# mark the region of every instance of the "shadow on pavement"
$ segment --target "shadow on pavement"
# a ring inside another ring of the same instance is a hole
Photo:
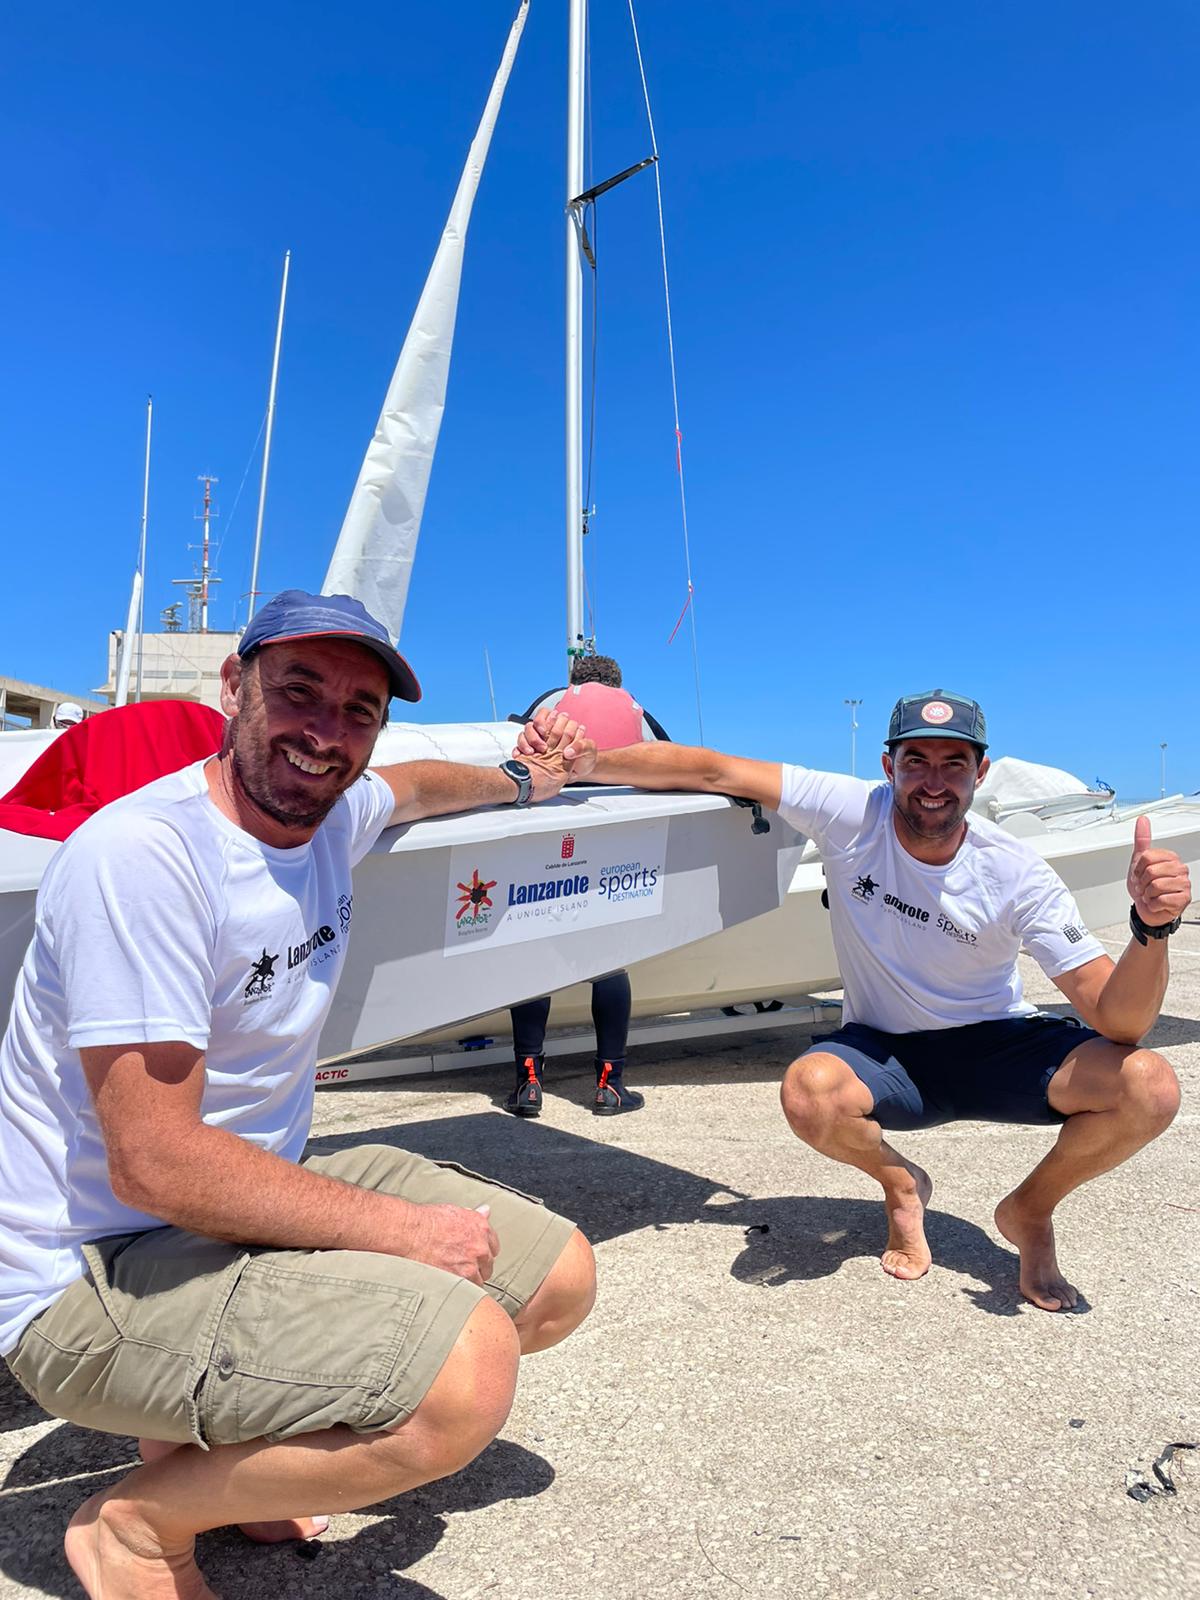
[[[738,1280],[770,1287],[831,1276],[849,1259],[881,1254],[886,1230],[881,1201],[799,1195],[755,1199],[727,1188],[723,1183],[613,1144],[599,1143],[556,1128],[520,1120],[499,1112],[483,1112],[323,1137],[310,1142],[309,1153],[323,1153],[360,1144],[397,1145],[435,1160],[452,1160],[543,1199],[550,1208],[574,1220],[595,1245],[645,1227],[660,1229],[693,1222],[715,1223],[743,1231],[767,1224],[768,1233],[751,1235],[729,1269]],[[935,1209],[927,1214],[927,1235],[938,1267],[971,1277],[987,1287],[964,1290],[977,1307],[992,1314],[1010,1316],[1019,1313],[1016,1253],[1000,1246],[979,1226]]]
[[[0,1359],[0,1433],[25,1429],[47,1420],[47,1415],[35,1401],[20,1387],[4,1362]]]
[[[199,1538],[197,1556],[208,1582],[230,1600],[243,1595],[325,1593],[347,1600],[386,1596],[391,1600],[442,1600],[433,1589],[403,1576],[401,1570],[428,1555],[442,1540],[448,1515],[542,1494],[554,1481],[554,1470],[542,1457],[501,1438],[460,1474],[371,1507],[372,1523],[346,1538],[321,1540],[314,1560],[301,1559],[298,1545],[255,1546],[234,1530],[222,1529]],[[6,1498],[0,1546],[0,1571],[10,1580],[41,1594],[75,1600],[80,1589],[62,1554],[62,1534],[77,1505],[136,1463],[133,1441],[62,1425],[36,1442],[14,1465],[3,1488],[40,1485]],[[54,1481],[69,1474],[73,1481]]]

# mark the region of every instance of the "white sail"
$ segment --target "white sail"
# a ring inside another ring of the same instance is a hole
[[[528,0],[522,0],[470,151],[436,255],[401,352],[322,587],[323,594],[348,593],[359,599],[388,629],[394,640],[400,635],[412,567],[444,404],[457,309],[465,239],[472,206],[528,9]]]

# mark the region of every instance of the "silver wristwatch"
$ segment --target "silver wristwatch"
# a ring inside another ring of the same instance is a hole
[[[499,769],[515,783],[517,792],[512,803],[518,807],[527,806],[530,802],[533,784],[532,775],[527,765],[515,759],[509,759],[499,763]]]

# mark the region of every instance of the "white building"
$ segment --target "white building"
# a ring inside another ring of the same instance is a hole
[[[143,700],[180,699],[195,701],[219,710],[220,667],[225,658],[236,650],[239,634],[235,632],[193,632],[180,630],[143,634],[142,639],[141,696]],[[117,667],[125,630],[113,630],[109,636],[107,681],[95,691],[112,702],[115,697]],[[130,669],[129,698],[135,698],[138,677],[138,661],[135,653]]]

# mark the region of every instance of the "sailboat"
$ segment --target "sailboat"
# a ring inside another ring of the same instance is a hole
[[[506,807],[389,830],[355,870],[353,903],[341,912],[355,923],[350,953],[321,1041],[319,1081],[328,1081],[328,1060],[438,1028],[457,1027],[474,1015],[658,955],[776,907],[804,841],[779,819],[769,829],[724,797],[590,789],[524,811]],[[323,587],[355,594],[398,637],[446,389],[465,237],[479,178],[529,5],[521,2],[426,284],[392,379]],[[55,844],[0,831],[0,1006],[7,1007],[32,925],[36,887]],[[375,765],[430,757],[490,764],[510,756],[517,730],[508,722],[440,725],[394,724],[383,730],[372,759]],[[572,3],[572,140],[582,150],[584,5]],[[7,789],[45,746],[40,734],[0,750],[0,794]],[[573,422],[575,474],[568,473],[568,498],[578,505],[579,412]],[[569,296],[577,331],[573,387],[578,394],[578,296]]]
[[[321,1042],[318,1082],[380,1074],[378,1063],[356,1071],[337,1064],[353,1053],[408,1043],[397,1070],[429,1070],[425,1048],[469,1038],[471,1044],[506,1031],[508,1004],[555,990],[555,1024],[571,1027],[587,1020],[590,977],[622,965],[630,969],[636,1017],[729,1010],[745,1002],[782,1005],[731,1023],[795,1025],[813,1017],[812,996],[839,983],[819,860],[810,844],[776,816],[764,833],[760,820],[723,797],[579,788],[526,812],[504,808],[388,830],[356,870],[349,955]],[[529,6],[522,0],[323,585],[326,592],[353,592],[399,636],[446,390],[463,254],[472,204]],[[1120,919],[1135,813],[1065,775],[1030,785],[1028,773],[979,799],[1003,825],[1026,836],[1062,874],[1093,926]],[[567,652],[583,644],[581,556],[581,269],[586,0],[570,0],[566,233],[566,394]],[[55,844],[0,831],[0,1014],[5,1013],[32,923],[36,887]],[[490,764],[510,755],[515,727],[495,722],[388,726],[377,744],[373,764],[434,757]],[[1200,864],[1200,804],[1175,796],[1155,806],[1155,837]],[[10,787],[50,737],[30,732],[0,741],[0,794]]]

